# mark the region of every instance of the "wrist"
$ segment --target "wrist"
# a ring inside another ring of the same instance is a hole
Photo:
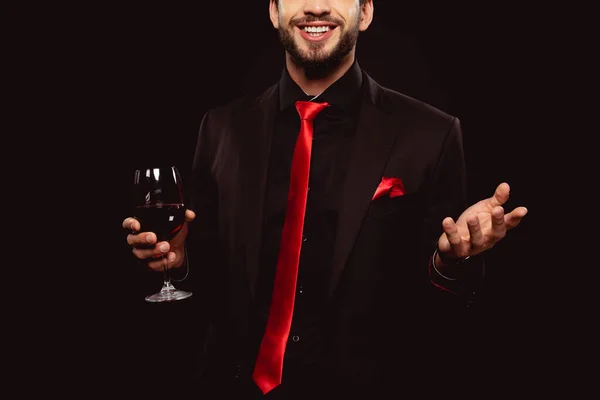
[[[456,265],[447,264],[442,261],[440,257],[438,249],[436,248],[433,254],[431,263],[433,268],[439,276],[447,280],[455,280],[459,279],[459,274],[457,270]]]
[[[454,257],[447,252],[442,252],[439,248],[439,241],[435,247],[434,257],[436,257],[436,262],[439,260],[438,266],[452,266],[463,265],[471,256],[461,257]]]
[[[442,253],[436,242],[436,246],[432,258],[432,265],[437,274],[448,280],[460,280],[464,273],[464,269],[463,264],[470,258],[469,256],[460,258],[450,257],[448,253]]]

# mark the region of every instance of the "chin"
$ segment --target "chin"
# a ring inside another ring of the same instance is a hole
[[[322,42],[310,42],[301,37],[292,35],[290,31],[280,30],[280,38],[283,45],[293,61],[300,66],[304,68],[306,74],[312,77],[321,77],[325,76],[338,67],[345,57],[352,49],[356,42],[358,31],[335,37],[331,37]]]
[[[333,56],[335,48],[334,46],[320,46],[315,52],[315,48],[311,48],[309,45],[308,48],[301,49],[302,58],[308,61],[313,62],[325,62]]]

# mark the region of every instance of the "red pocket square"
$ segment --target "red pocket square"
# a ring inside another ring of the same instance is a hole
[[[404,195],[406,192],[401,178],[389,177],[382,177],[381,183],[380,183],[373,196],[372,201],[378,198],[389,194],[391,198]]]

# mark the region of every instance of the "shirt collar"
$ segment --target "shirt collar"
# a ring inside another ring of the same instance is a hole
[[[362,83],[362,73],[360,68],[356,59],[355,59],[351,67],[343,76],[328,87],[324,92],[317,96],[314,100],[321,102],[325,101],[345,112],[353,112],[358,103],[360,96],[360,90]],[[306,94],[293,80],[290,76],[286,68],[284,68],[280,81],[279,87],[280,111],[292,106],[297,100],[311,101],[313,97]]]

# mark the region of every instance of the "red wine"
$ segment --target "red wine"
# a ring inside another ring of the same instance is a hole
[[[154,232],[157,236],[159,241],[167,241],[172,239],[181,229],[185,220],[185,208],[184,204],[164,204],[160,205],[154,204],[150,204],[136,207],[135,212],[136,218],[140,221],[141,227],[141,231],[148,232]]]

